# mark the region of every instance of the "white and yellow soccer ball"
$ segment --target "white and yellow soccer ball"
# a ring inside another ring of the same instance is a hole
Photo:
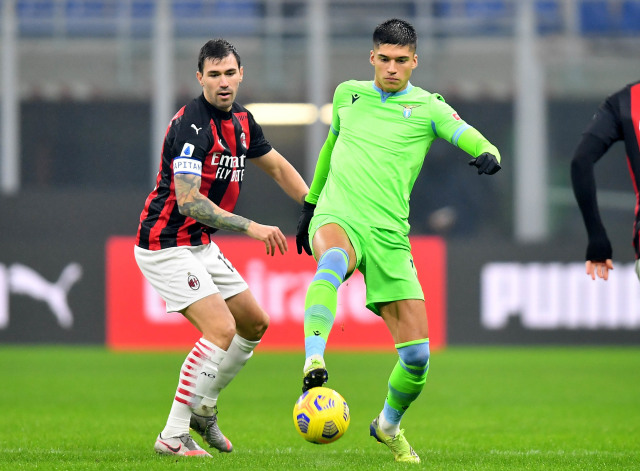
[[[344,398],[335,390],[324,387],[315,387],[303,393],[296,402],[293,411],[293,420],[295,428],[304,439],[314,444],[327,444],[337,441],[346,431],[350,422],[349,408]]]

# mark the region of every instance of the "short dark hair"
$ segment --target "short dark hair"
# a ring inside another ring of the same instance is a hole
[[[408,45],[415,50],[417,49],[417,34],[414,27],[411,24],[404,20],[394,18],[386,21],[378,25],[373,32],[373,43],[375,48],[379,47],[382,44],[387,44],[404,46]]]
[[[198,63],[198,69],[201,74],[204,69],[204,63],[206,59],[217,60],[221,60],[231,54],[235,56],[239,68],[241,65],[241,59],[235,47],[225,39],[219,38],[210,40],[202,46],[199,54]]]

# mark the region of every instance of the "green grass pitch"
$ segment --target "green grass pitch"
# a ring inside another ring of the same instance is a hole
[[[1,346],[0,351],[0,470],[164,470],[205,469],[228,470],[381,470],[405,468],[437,470],[640,470],[640,348],[545,348],[452,347],[432,354],[430,374],[424,392],[409,410],[403,422],[407,438],[422,458],[421,465],[394,464],[391,453],[368,435],[368,424],[383,405],[388,375],[395,362],[394,353],[328,353],[329,386],[339,391],[348,401],[353,416],[346,435],[332,445],[313,445],[304,441],[293,428],[292,407],[300,392],[303,353],[258,352],[219,399],[220,426],[236,447],[232,454],[214,454],[213,460],[159,456],[153,452],[153,444],[166,419],[177,382],[178,372],[186,353],[114,353],[98,347],[35,347]]]

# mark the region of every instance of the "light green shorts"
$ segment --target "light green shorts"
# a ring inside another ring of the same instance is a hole
[[[309,233],[311,242],[319,227],[331,223],[337,224],[344,229],[350,240],[356,255],[356,268],[363,274],[366,287],[366,307],[379,316],[378,304],[394,301],[409,299],[417,299],[424,300],[424,295],[419,281],[411,252],[411,247],[408,237],[396,231],[387,230],[351,222],[332,215],[319,214],[314,216],[311,222]]]

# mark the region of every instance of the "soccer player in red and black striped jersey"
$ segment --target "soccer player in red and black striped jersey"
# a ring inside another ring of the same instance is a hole
[[[609,270],[613,269],[611,244],[600,216],[596,195],[596,187],[594,173],[594,165],[616,141],[624,141],[628,164],[636,196],[635,217],[633,233],[633,245],[636,256],[636,273],[640,279],[640,194],[637,189],[640,178],[640,81],[627,85],[604,100],[586,129],[575,151],[571,164],[571,175],[573,188],[588,234],[588,243],[586,255],[586,272],[594,281],[597,277],[608,280]]]
[[[240,58],[234,46],[224,39],[207,41],[200,51],[196,76],[204,92],[178,111],[172,119],[166,131],[156,185],[148,197],[141,215],[134,253],[141,271],[166,302],[168,312],[181,312],[202,334],[181,368],[179,383],[165,428],[158,436],[154,448],[158,453],[189,456],[211,456],[189,436],[189,427],[200,433],[208,444],[222,452],[230,452],[234,448],[218,427],[217,404],[218,395],[250,358],[268,326],[269,316],[257,303],[246,283],[212,240],[212,235],[220,229],[242,233],[264,243],[269,255],[288,250],[286,239],[278,227],[260,224],[233,213],[243,181],[246,163],[252,162],[269,175],[292,198],[301,204],[308,191],[307,185],[292,165],[270,145],[250,112],[234,101],[244,74]]]

